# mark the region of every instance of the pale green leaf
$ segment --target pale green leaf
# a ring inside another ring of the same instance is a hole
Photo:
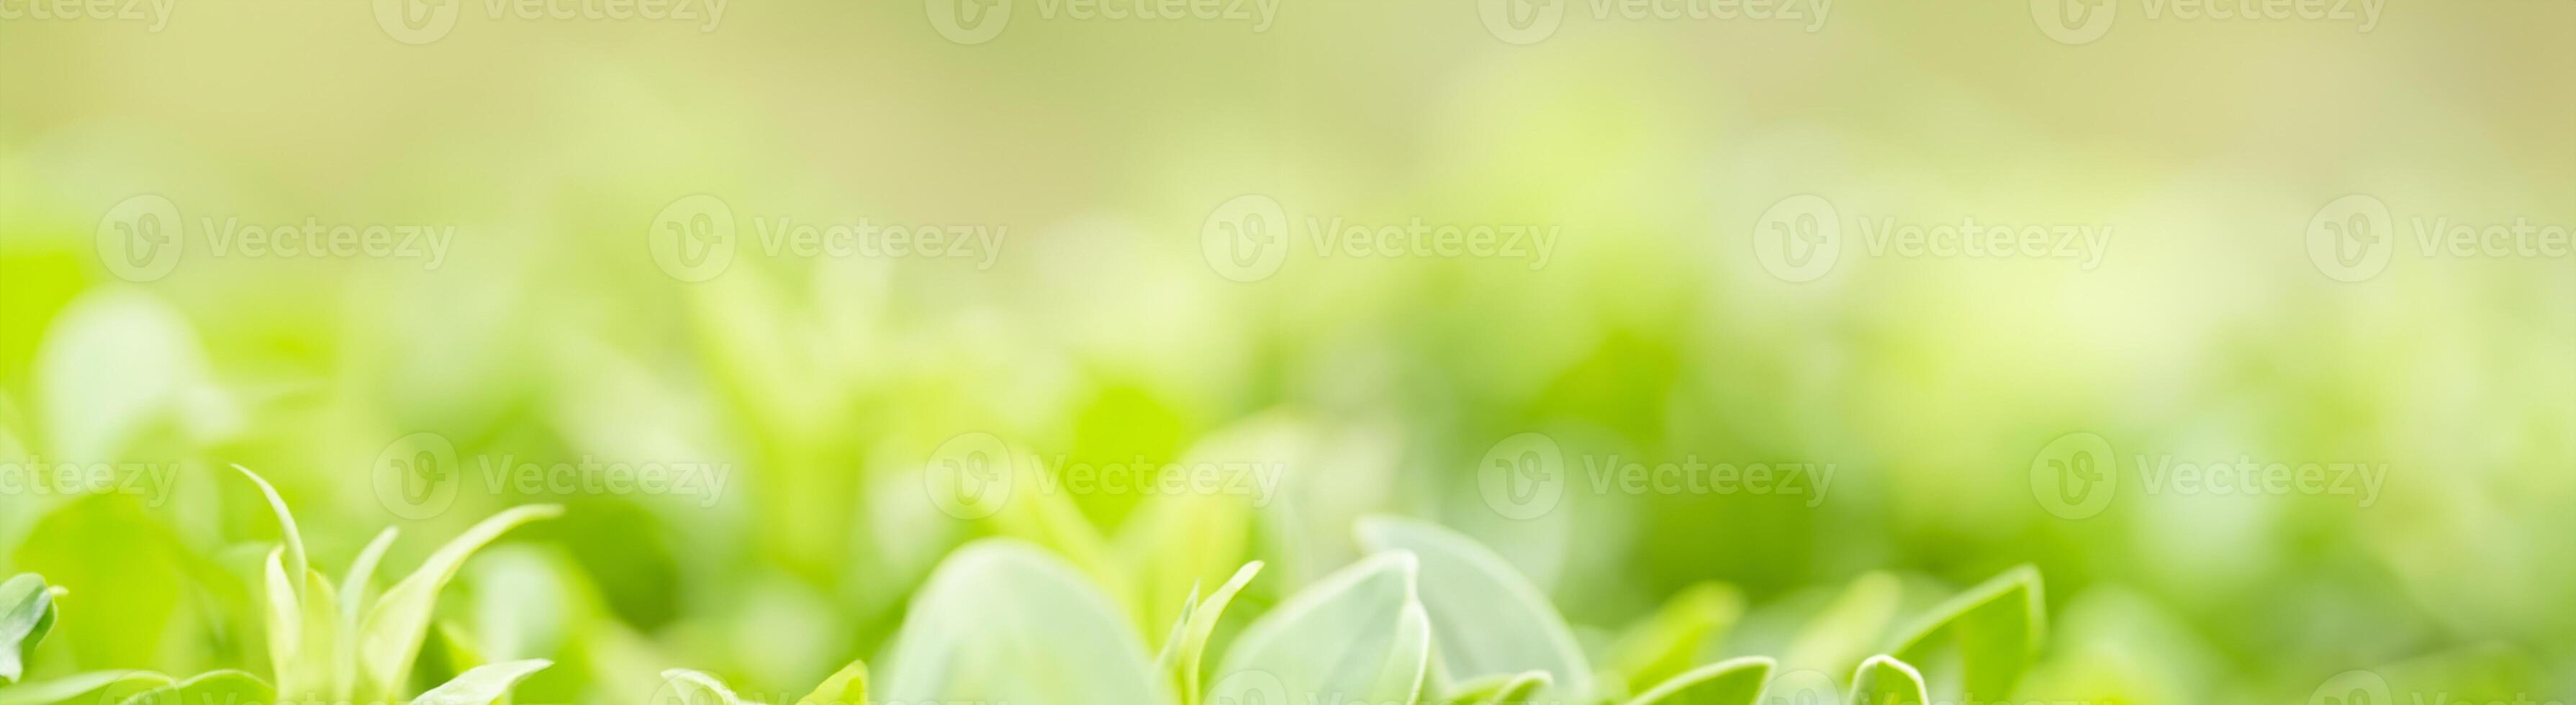
[[[14,683],[23,677],[26,657],[50,630],[56,615],[50,589],[41,577],[33,574],[20,574],[0,584],[0,684]]]
[[[482,665],[468,670],[447,682],[425,692],[410,702],[414,705],[488,705],[503,700],[517,684],[539,671],[552,665],[551,661],[540,659],[529,659]]]
[[[1851,693],[1846,705],[1926,705],[1931,702],[1920,673],[1914,668],[1901,660],[1885,655],[1869,657],[1860,667],[1854,675]]]
[[[1409,552],[1391,551],[1372,556],[1327,577],[1286,600],[1245,629],[1226,656],[1211,694],[1211,702],[1409,702],[1421,692],[1428,667],[1431,631],[1428,615],[1417,597],[1418,561]]]
[[[1993,701],[2009,698],[2037,652],[2044,624],[2042,582],[2036,568],[2021,565],[1940,604],[1896,642],[1890,654],[1910,664],[1949,663],[1939,658],[1954,655],[1960,675],[1956,680],[1964,698]]]
[[[1710,582],[1694,586],[1673,597],[1663,608],[1629,631],[1618,643],[1611,656],[1612,668],[1626,679],[1632,690],[1663,682],[1691,669],[1707,641],[1732,626],[1743,613],[1743,599],[1739,591],[1725,584]]]
[[[1838,596],[1802,628],[1783,654],[1783,661],[1791,668],[1840,673],[1854,667],[1877,647],[1897,614],[1902,596],[1902,583],[1895,576],[1881,572],[1869,572],[1858,577]]]
[[[147,690],[120,701],[117,705],[198,705],[232,703],[272,703],[278,700],[275,691],[268,683],[247,672],[235,670],[219,670],[205,673],[174,684]]]
[[[1173,641],[1166,648],[1167,657],[1157,660],[1158,671],[1173,675],[1184,705],[1196,705],[1202,697],[1202,668],[1206,647],[1227,608],[1235,597],[1262,569],[1263,563],[1256,561],[1243,566],[1213,594],[1185,609],[1179,624],[1175,624]]]
[[[231,466],[255,484],[272,510],[280,532],[284,563],[284,575],[300,578],[309,570],[309,560],[298,526],[289,508],[273,486],[261,476],[245,467],[237,464]],[[290,582],[287,586],[290,591],[300,589],[299,585]]]
[[[471,555],[513,527],[562,514],[560,505],[524,505],[506,510],[477,524],[433,553],[417,570],[388,589],[366,618],[359,636],[359,668],[364,688],[360,695],[389,701],[397,697],[427,632],[437,595]]]
[[[1772,659],[1761,657],[1744,657],[1723,661],[1689,670],[1657,685],[1630,701],[1630,705],[1753,705],[1757,703],[1775,665]]]
[[[1527,579],[1491,550],[1458,533],[1424,522],[1388,517],[1372,517],[1362,520],[1358,531],[1362,544],[1373,551],[1404,550],[1418,555],[1421,562],[1421,601],[1429,612],[1439,645],[1440,674],[1457,681],[1534,670],[1549,672],[1553,679],[1547,698],[1572,702],[1590,702],[1596,691],[1593,672],[1561,615]]]
[[[120,702],[139,693],[170,685],[175,681],[166,675],[148,671],[100,671],[77,674],[45,681],[27,683],[0,689],[0,705],[95,705]]]
[[[685,669],[672,669],[662,672],[664,685],[647,705],[756,705],[740,698],[718,678],[703,672]]]
[[[1550,684],[1550,677],[1545,672],[1532,671],[1519,674],[1488,677],[1460,685],[1456,691],[1444,699],[1454,705],[1498,705],[1531,703],[1539,691]]]
[[[864,661],[853,661],[822,682],[808,695],[798,701],[795,705],[869,705],[868,694],[868,669]]]
[[[1067,562],[1022,541],[989,539],[964,546],[935,570],[915,599],[889,653],[880,698],[892,702],[977,701],[1028,705],[1112,703],[1144,705],[1174,702],[1167,682],[1156,674],[1133,627],[1102,592]]]
[[[89,615],[88,605],[115,612],[113,618],[73,618],[54,624],[52,638],[65,642],[75,664],[150,664],[160,659],[170,620],[178,613],[182,586],[189,584],[175,554],[178,541],[161,522],[146,512],[137,496],[96,494],[79,497],[57,507],[40,520],[15,552],[16,566],[43,575],[47,582],[68,589],[76,611]]]

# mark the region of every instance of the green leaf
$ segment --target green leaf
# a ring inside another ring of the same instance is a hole
[[[94,705],[120,702],[136,694],[173,684],[173,680],[166,675],[148,671],[98,671],[78,674],[46,681],[22,684],[0,690],[0,705]]]
[[[1921,675],[1915,668],[1900,660],[1886,655],[1877,655],[1865,660],[1855,674],[1851,693],[1847,705],[1925,705],[1931,702]]]
[[[719,679],[707,673],[686,669],[671,669],[662,672],[664,686],[647,705],[757,705],[741,699]]]
[[[255,484],[269,505],[278,524],[281,537],[285,575],[300,579],[309,569],[308,557],[296,522],[289,508],[271,484],[258,474],[237,464],[231,466]],[[291,591],[301,587],[291,583],[287,587]]]
[[[306,572],[301,599],[290,588],[283,566],[283,548],[271,552],[265,566],[269,607],[266,624],[277,691],[292,699],[334,699],[345,691],[341,665],[347,658],[342,639],[343,626],[331,585],[318,573]]]
[[[2044,623],[2042,583],[2036,568],[2020,565],[1937,606],[1890,651],[1894,657],[1911,664],[1932,664],[1955,648],[1962,698],[1993,701],[2009,698],[2037,652]]]
[[[371,589],[373,578],[382,559],[399,533],[397,527],[385,527],[357,555],[340,584],[340,612],[353,635],[365,616],[365,608],[372,597]]]
[[[50,630],[55,618],[55,610],[50,589],[41,577],[33,574],[20,574],[0,584],[0,684],[14,683],[23,677],[26,657]]]
[[[197,705],[233,703],[272,703],[278,700],[275,691],[268,683],[249,673],[236,670],[219,670],[205,673],[174,684],[148,690],[120,701],[117,705]]]
[[[512,528],[532,521],[559,516],[563,511],[560,505],[524,505],[506,510],[477,524],[433,553],[416,571],[387,590],[365,619],[359,637],[359,665],[362,700],[391,701],[399,695],[428,629],[438,594],[471,555]]]
[[[1421,691],[1427,674],[1431,631],[1428,614],[1417,596],[1419,561],[1409,552],[1391,551],[1372,556],[1327,577],[1292,596],[1249,626],[1235,641],[1218,672],[1223,674],[1211,690],[1212,702],[1411,702]]]
[[[1772,659],[1761,657],[1744,657],[1718,662],[1687,671],[1655,686],[1631,701],[1628,705],[1756,705],[1775,665]]]
[[[60,506],[42,518],[15,552],[16,566],[43,575],[48,582],[67,589],[76,609],[88,604],[115,611],[113,618],[67,620],[54,625],[51,637],[69,647],[73,663],[96,669],[152,664],[161,659],[161,646],[178,608],[186,575],[175,558],[177,539],[145,510],[135,496],[95,494],[77,498]]]
[[[1624,677],[1633,692],[1651,684],[1661,683],[1690,669],[1709,640],[1733,625],[1743,612],[1743,599],[1740,592],[1725,584],[1710,582],[1694,586],[1673,597],[1662,609],[1634,628],[1618,643],[1611,658],[1613,668]]]
[[[428,691],[411,701],[413,705],[488,705],[504,699],[517,684],[539,671],[552,665],[551,661],[540,659],[531,659],[496,663],[479,666],[466,671],[455,678]]]
[[[1125,573],[1137,577],[1139,616],[1143,629],[1186,621],[1172,610],[1193,611],[1202,597],[1196,593],[1204,585],[1224,579],[1244,564],[1252,508],[1241,498],[1218,495],[1163,496],[1140,506],[1119,529],[1115,547],[1127,567]]]
[[[1550,677],[1543,671],[1531,671],[1519,674],[1487,677],[1463,685],[1444,699],[1455,705],[1496,705],[1530,703],[1539,690],[1550,684]]]
[[[1832,602],[1806,624],[1783,653],[1783,660],[1789,668],[1839,673],[1853,668],[1879,645],[1898,611],[1903,592],[1902,583],[1894,576],[1880,571],[1860,575]]]
[[[1155,673],[1135,630],[1109,599],[1074,567],[1028,543],[1009,539],[987,539],[964,546],[937,568],[919,592],[891,648],[880,698],[890,702],[974,701],[1034,704],[1061,703],[1112,703],[1144,705],[1173,702],[1169,685]]]
[[[1206,646],[1226,609],[1233,599],[1262,569],[1263,563],[1256,561],[1243,566],[1212,595],[1185,608],[1179,624],[1175,624],[1174,635],[1157,664],[1158,671],[1172,675],[1184,705],[1196,705],[1202,697],[1201,674]]]
[[[853,661],[822,682],[809,694],[798,701],[796,705],[868,705],[868,669],[864,661]]]
[[[1433,524],[1389,517],[1369,517],[1359,522],[1360,541],[1372,551],[1404,550],[1419,556],[1421,564],[1421,600],[1429,612],[1436,635],[1443,675],[1456,681],[1535,670],[1547,671],[1554,679],[1547,698],[1571,702],[1590,702],[1595,695],[1594,675],[1564,619],[1532,583],[1495,553],[1464,536]]]

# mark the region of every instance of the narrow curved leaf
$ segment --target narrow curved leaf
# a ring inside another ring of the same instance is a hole
[[[1012,539],[987,539],[961,548],[937,568],[918,594],[890,652],[880,698],[889,702],[1008,702],[1026,705],[1112,703],[1144,705],[1173,702],[1168,684],[1154,672],[1131,623],[1078,569],[1030,544]]]
[[[1874,652],[1897,614],[1903,590],[1901,581],[1893,575],[1882,572],[1869,572],[1855,578],[1847,588],[1801,629],[1782,656],[1787,667],[1837,673],[1849,670]]]
[[[41,577],[33,574],[20,574],[0,584],[0,684],[14,683],[23,677],[26,656],[48,633],[56,616],[50,589]]]
[[[1513,675],[1490,677],[1463,685],[1445,699],[1456,705],[1498,705],[1531,703],[1538,691],[1550,684],[1550,677],[1543,671],[1531,671]]]
[[[508,509],[477,524],[433,553],[415,572],[389,588],[364,620],[359,637],[359,669],[364,688],[360,695],[384,702],[396,698],[425,638],[438,593],[471,555],[512,528],[533,521],[561,515],[560,505],[525,505]]]
[[[1865,660],[1855,674],[1851,693],[1846,705],[1926,705],[1931,702],[1921,675],[1915,668],[1900,660],[1886,655],[1877,655]]]
[[[1744,657],[1718,662],[1687,671],[1656,686],[1631,701],[1629,705],[1753,705],[1757,703],[1775,665],[1772,659],[1761,657]]]
[[[1218,672],[1222,674],[1210,693],[1213,702],[1370,702],[1410,702],[1421,690],[1427,673],[1431,630],[1428,614],[1417,597],[1418,561],[1410,552],[1392,551],[1371,556],[1295,594],[1248,627],[1235,641]]]
[[[1540,669],[1554,677],[1546,698],[1571,702],[1588,702],[1596,696],[1593,672],[1562,616],[1534,585],[1495,553],[1464,535],[1424,522],[1388,517],[1363,518],[1358,531],[1362,544],[1372,551],[1404,550],[1419,556],[1421,600],[1431,617],[1444,677],[1461,681]]]
[[[1960,676],[1957,680],[1963,698],[1992,701],[2009,698],[2036,653],[2044,623],[2042,584],[2038,571],[2028,565],[2012,569],[1937,606],[1906,634],[1889,653],[1908,664],[1932,664],[1954,647]]]
[[[798,701],[795,705],[868,705],[868,669],[864,661],[853,661],[822,682],[809,694]]]
[[[552,661],[541,659],[529,659],[488,664],[469,669],[448,682],[433,688],[411,701],[413,705],[489,705],[504,698],[519,683],[535,673],[552,665]]]
[[[276,693],[268,683],[247,672],[235,670],[219,670],[205,673],[174,684],[147,690],[120,701],[117,705],[197,705],[233,703],[271,703],[277,701]]]
[[[1611,659],[1613,669],[1625,678],[1632,692],[1670,679],[1691,669],[1706,643],[1732,626],[1742,614],[1744,602],[1740,592],[1725,584],[1710,582],[1694,586],[1673,597],[1662,609],[1634,628],[1620,640]]]
[[[1233,599],[1262,570],[1263,562],[1255,561],[1241,567],[1230,579],[1213,594],[1185,609],[1180,623],[1175,626],[1173,642],[1166,649],[1167,659],[1157,659],[1158,671],[1174,675],[1183,705],[1196,705],[1203,696],[1201,671],[1206,647],[1225,611]]]
[[[147,671],[99,671],[78,674],[45,681],[28,683],[0,689],[0,705],[94,705],[104,703],[118,703],[139,693],[171,685],[175,682],[168,675]]]

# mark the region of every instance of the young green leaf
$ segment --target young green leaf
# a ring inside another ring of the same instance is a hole
[[[1991,701],[2009,698],[2037,651],[2044,620],[2041,577],[2035,568],[2020,565],[1937,606],[1890,651],[1893,656],[1910,664],[1927,664],[1955,647],[1963,697]]]
[[[1714,636],[1730,627],[1743,613],[1743,599],[1740,592],[1725,584],[1712,582],[1696,585],[1675,596],[1662,609],[1634,628],[1618,642],[1611,659],[1613,669],[1624,677],[1632,691],[1666,681],[1690,669],[1697,660],[1702,647]]]
[[[1854,667],[1877,647],[1897,613],[1902,595],[1902,583],[1893,575],[1882,572],[1869,572],[1858,577],[1837,597],[1801,629],[1782,655],[1787,667],[1838,673]]]
[[[103,703],[118,703],[136,694],[170,685],[175,681],[166,675],[147,671],[99,671],[78,674],[45,681],[28,683],[0,689],[0,705],[95,705]]]
[[[0,684],[14,683],[23,676],[26,655],[43,639],[53,624],[55,611],[50,590],[41,577],[33,574],[20,574],[0,584]]]
[[[357,555],[340,584],[340,611],[353,636],[365,616],[365,608],[373,595],[371,587],[374,576],[382,559],[399,533],[398,528],[389,526],[380,531]]]
[[[1848,705],[1926,705],[1931,702],[1921,675],[1915,668],[1900,660],[1886,655],[1877,655],[1865,660],[1855,674]]]
[[[864,661],[853,661],[822,682],[808,695],[798,701],[795,705],[868,705],[868,669]]]
[[[272,485],[261,476],[243,466],[236,464],[231,467],[242,474],[255,484],[271,508],[279,527],[286,575],[296,577],[299,581],[309,568],[308,557],[297,524],[285,502]],[[301,586],[290,583],[287,588],[294,590]]]
[[[518,683],[539,671],[552,665],[551,661],[540,659],[529,659],[488,664],[469,669],[455,678],[425,692],[411,701],[412,705],[490,705],[505,698]]]
[[[204,705],[208,703],[270,703],[278,701],[275,691],[268,683],[247,672],[235,670],[219,670],[205,673],[174,684],[151,689],[124,699],[117,705]]]
[[[1187,621],[1172,610],[1193,611],[1202,597],[1197,593],[1201,587],[1226,577],[1244,563],[1252,508],[1241,498],[1217,495],[1166,496],[1140,506],[1118,530],[1115,546],[1128,574],[1135,576],[1141,626],[1148,628]]]
[[[295,584],[284,574],[283,548],[271,551],[266,565],[269,602],[267,626],[273,672],[277,691],[292,699],[331,698],[344,692],[341,665],[347,659],[342,636],[342,625],[332,587],[319,573],[307,572],[301,598],[287,586]]]
[[[1431,630],[1428,614],[1417,597],[1419,562],[1410,552],[1390,551],[1369,557],[1298,592],[1246,628],[1226,656],[1210,696],[1213,702],[1328,702],[1410,702],[1420,692],[1427,672]]]
[[[1659,684],[1629,702],[1629,705],[1754,705],[1758,700],[1775,666],[1773,659],[1761,657],[1742,657],[1711,664],[1687,671]]]
[[[672,669],[661,672],[665,685],[648,705],[758,705],[741,699],[719,679],[709,674],[689,669]]]
[[[512,528],[532,521],[559,516],[563,511],[560,505],[524,505],[506,510],[482,521],[434,552],[415,572],[389,588],[365,619],[359,637],[359,672],[364,685],[360,695],[387,702],[398,696],[428,629],[438,593],[471,555]]]
[[[1358,531],[1361,543],[1372,551],[1404,550],[1421,557],[1421,600],[1431,616],[1445,677],[1462,680],[1534,670],[1546,671],[1554,678],[1544,697],[1571,702],[1588,702],[1595,697],[1594,675],[1564,619],[1530,581],[1492,551],[1464,536],[1433,524],[1389,517],[1363,518]]]
[[[918,594],[890,650],[879,698],[891,702],[973,701],[1027,703],[1110,703],[1153,705],[1173,702],[1169,685],[1154,672],[1134,627],[1100,591],[1070,564],[1028,543],[1009,539],[989,539],[966,545],[935,569]]]
[[[1519,674],[1488,677],[1464,684],[1445,699],[1454,705],[1497,705],[1530,703],[1536,694],[1550,683],[1550,677],[1543,671],[1531,671]]]
[[[1174,639],[1167,649],[1168,660],[1157,659],[1158,671],[1174,675],[1183,705],[1197,705],[1202,695],[1201,674],[1206,646],[1226,609],[1233,599],[1260,571],[1264,564],[1256,561],[1243,566],[1212,595],[1184,610],[1180,624],[1176,625]]]

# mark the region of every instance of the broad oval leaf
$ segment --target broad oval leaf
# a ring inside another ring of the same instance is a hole
[[[1630,705],[1753,705],[1758,702],[1775,664],[1772,659],[1761,657],[1744,657],[1718,662],[1687,671],[1668,680],[1630,701]]]
[[[53,624],[55,612],[50,589],[41,577],[33,574],[20,574],[0,584],[0,684],[14,683],[23,676],[26,655],[41,641]]]
[[[1926,705],[1931,702],[1920,673],[1912,666],[1896,658],[1886,655],[1878,655],[1865,660],[1855,673],[1851,693],[1846,705]]]
[[[205,673],[174,684],[148,690],[120,701],[117,705],[204,705],[208,703],[272,703],[278,700],[274,689],[266,682],[247,672],[235,670],[219,670]]]
[[[962,548],[936,569],[917,596],[890,650],[880,698],[890,702],[1005,701],[1024,705],[1113,703],[1143,705],[1173,702],[1169,686],[1155,672],[1134,629],[1105,596],[1074,567],[1028,543],[1009,539],[985,539]]]
[[[1373,551],[1405,550],[1419,556],[1421,600],[1429,613],[1439,646],[1440,675],[1457,682],[1535,670],[1548,672],[1554,678],[1545,698],[1573,702],[1589,702],[1596,694],[1593,672],[1562,616],[1525,577],[1492,551],[1465,536],[1429,523],[1389,517],[1371,517],[1361,521],[1358,532],[1362,544]]]
[[[1410,552],[1394,551],[1374,555],[1326,578],[1288,598],[1238,636],[1218,672],[1222,674],[1211,691],[1211,702],[1411,702],[1422,689],[1427,672],[1431,632],[1429,616],[1417,597],[1418,561]]]
[[[431,689],[410,702],[414,705],[488,705],[502,699],[520,682],[539,671],[552,665],[551,661],[543,659],[528,659],[482,665],[468,670],[447,682]]]
[[[2044,624],[2042,582],[2037,569],[2026,565],[2012,569],[1937,606],[1899,641],[1889,654],[1909,664],[1935,664],[1954,647],[1962,700],[1998,701],[2010,697],[2036,652]]]
[[[525,523],[561,515],[560,505],[525,505],[508,509],[477,524],[433,553],[414,573],[389,588],[364,621],[358,637],[362,698],[391,702],[399,694],[428,629],[438,593],[472,554],[499,537],[502,533]]]

